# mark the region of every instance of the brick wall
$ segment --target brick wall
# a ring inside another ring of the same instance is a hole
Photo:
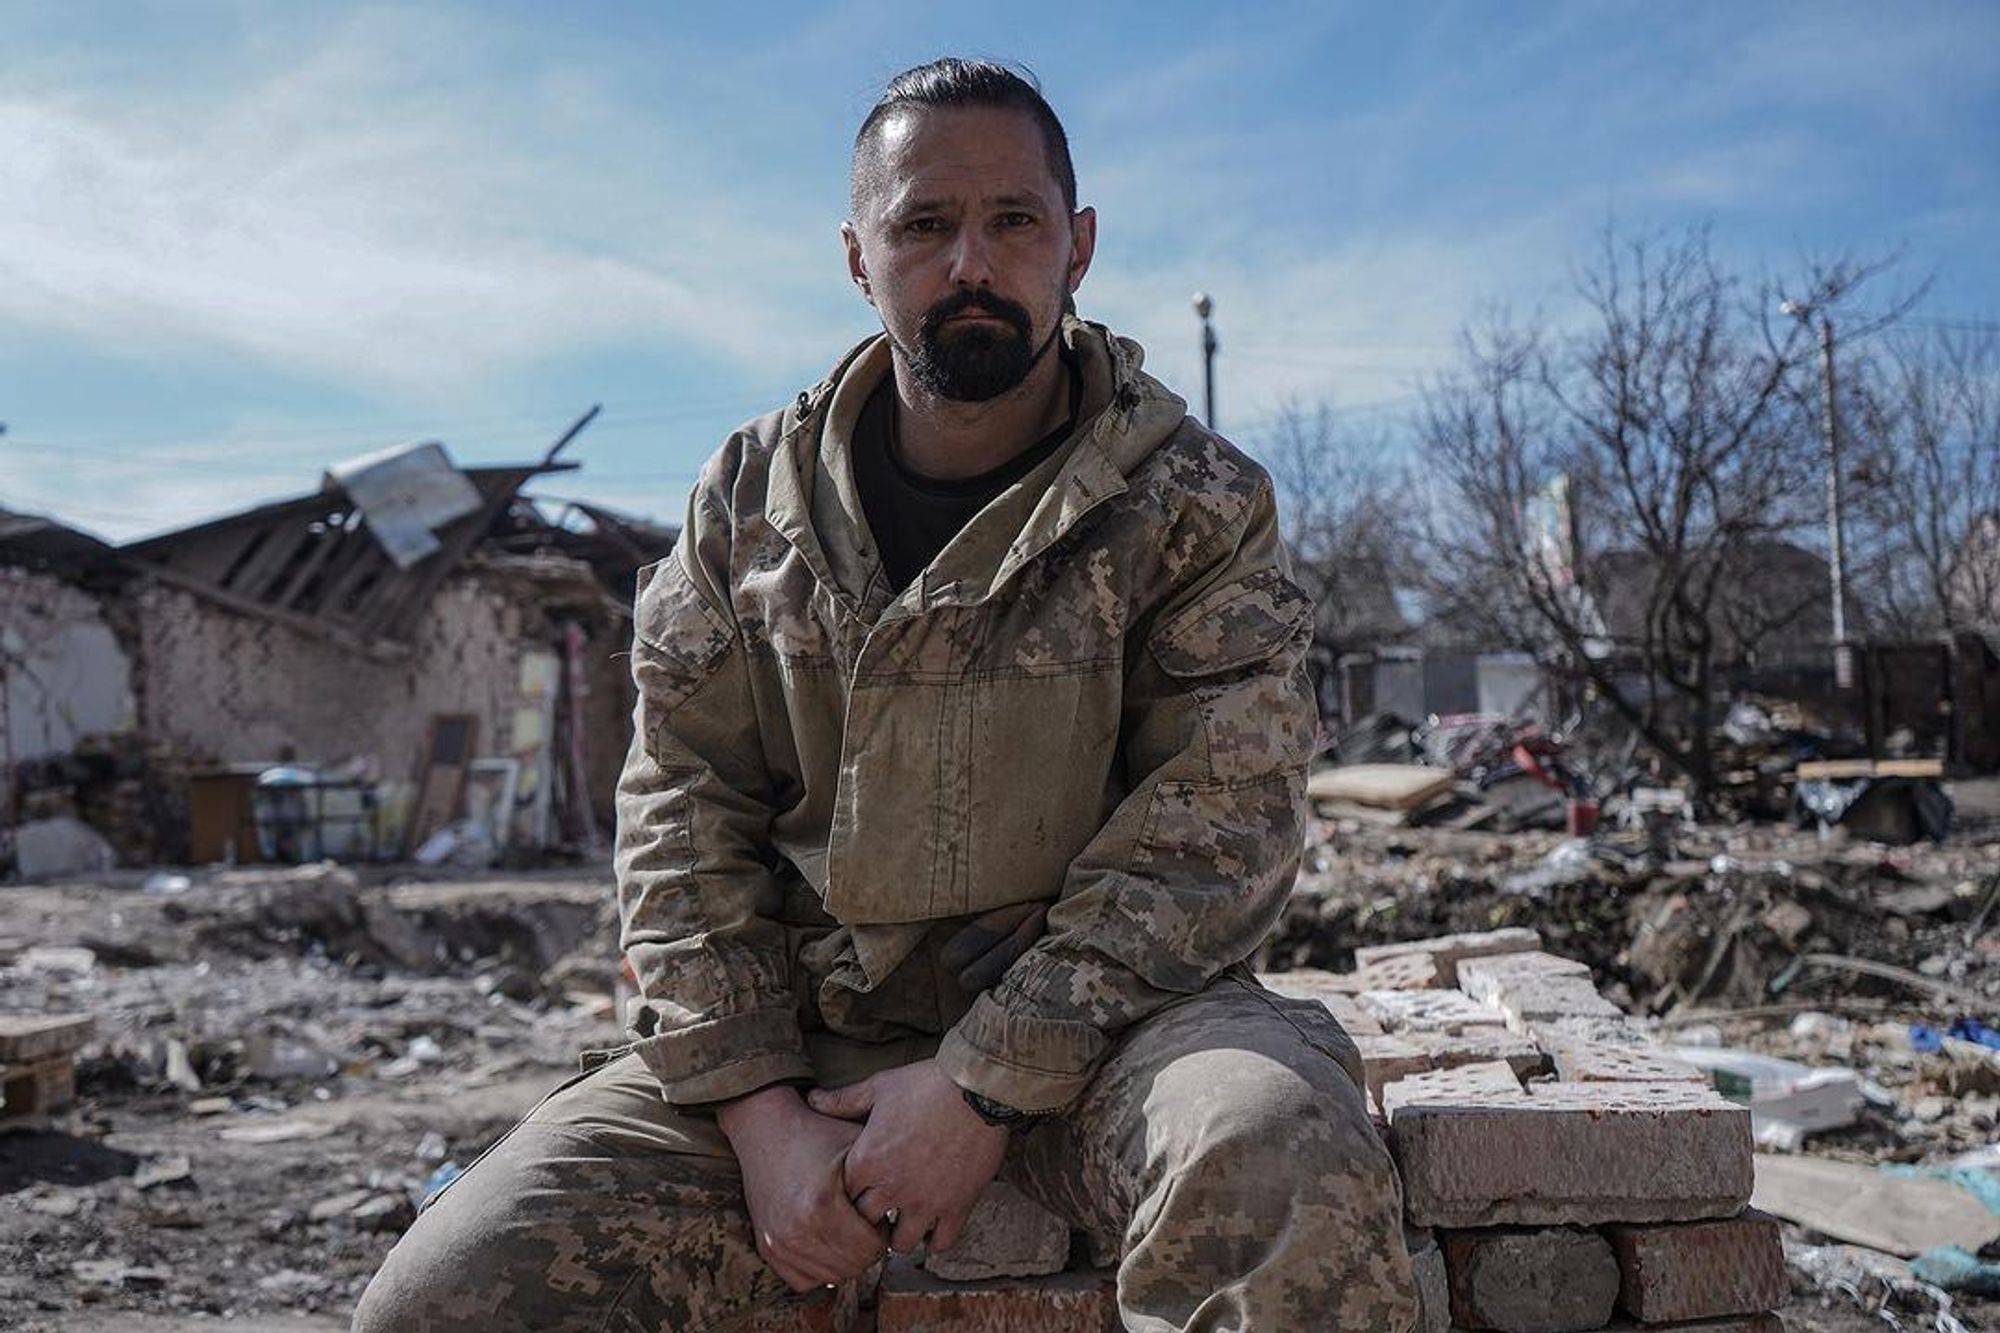
[[[439,590],[420,628],[413,654],[405,660],[377,662],[275,622],[226,610],[190,593],[156,583],[134,588],[130,612],[136,648],[140,727],[191,755],[219,762],[267,761],[290,749],[303,764],[331,764],[359,755],[373,755],[385,780],[413,780],[430,717],[437,712],[468,712],[479,718],[478,750],[481,754],[503,753],[516,697],[519,659],[543,626],[516,603],[472,578],[452,578]]]

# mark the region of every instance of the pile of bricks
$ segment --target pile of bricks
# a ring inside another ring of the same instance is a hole
[[[74,1099],[74,1065],[76,1053],[92,1036],[95,1022],[87,1015],[58,1016],[0,1016],[0,1130],[45,1130],[53,1127],[55,1114],[71,1105]]]
[[[1406,1239],[1417,1270],[1425,1332],[1574,1333],[1595,1329],[1776,1333],[1789,1288],[1777,1222],[1746,1207],[1754,1182],[1748,1109],[1717,1096],[1700,1072],[1659,1050],[1595,989],[1585,966],[1544,952],[1534,931],[1510,929],[1359,950],[1356,973],[1288,972],[1262,978],[1275,991],[1320,1002],[1344,1025],[1360,1049],[1371,1109],[1397,1160],[1405,1189]],[[882,1333],[1113,1333],[1120,1328],[1111,1272],[1075,1263],[1064,1224],[1002,1184],[982,1199],[957,1250],[919,1267],[898,1259],[863,1296],[848,1291],[763,1316],[759,1333],[847,1333],[872,1327]]]
[[[1503,930],[1358,950],[1355,974],[1284,973],[1263,978],[1274,990],[1323,1002],[1347,1029],[1361,1052],[1371,1105],[1398,1163],[1428,1333],[1454,1328],[1512,1333],[1569,1333],[1608,1328],[1775,1333],[1789,1291],[1777,1222],[1746,1207],[1754,1184],[1749,1111],[1716,1095],[1702,1073],[1660,1051],[1593,987],[1585,966],[1544,952],[1532,930]]]

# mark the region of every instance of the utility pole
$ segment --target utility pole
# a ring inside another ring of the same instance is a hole
[[[1825,441],[1828,542],[1828,565],[1832,599],[1831,619],[1836,687],[1842,691],[1853,689],[1855,677],[1852,647],[1848,641],[1845,612],[1846,586],[1845,573],[1843,484],[1835,373],[1835,333],[1827,312],[1801,302],[1785,301],[1780,310],[1809,326],[1817,315],[1821,359],[1823,432]]]
[[[1214,362],[1218,342],[1210,319],[1214,302],[1206,292],[1197,292],[1192,301],[1193,309],[1201,321],[1205,399],[1205,423],[1210,430],[1216,430]]]

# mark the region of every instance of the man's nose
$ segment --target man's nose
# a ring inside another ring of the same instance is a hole
[[[953,245],[951,279],[956,284],[974,287],[989,286],[993,277],[991,247],[983,229],[975,227],[964,227],[959,230]]]

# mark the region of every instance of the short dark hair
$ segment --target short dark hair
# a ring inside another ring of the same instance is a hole
[[[858,130],[854,146],[851,181],[852,201],[857,214],[866,188],[876,183],[868,156],[883,123],[898,111],[919,108],[988,108],[1020,110],[1033,118],[1042,135],[1049,167],[1071,212],[1077,207],[1077,188],[1066,133],[1031,71],[985,60],[945,57],[901,72],[890,80]]]

